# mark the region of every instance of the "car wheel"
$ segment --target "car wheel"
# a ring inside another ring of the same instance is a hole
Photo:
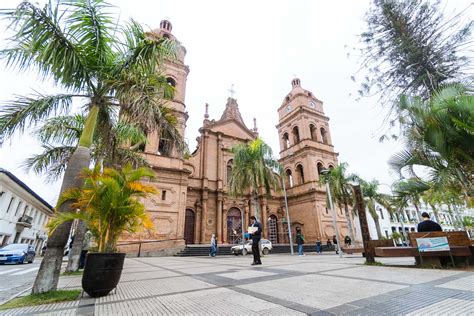
[[[269,252],[268,248],[264,248],[262,251],[262,252],[264,255],[268,255],[269,253]]]
[[[28,263],[32,264],[34,262],[34,258],[36,257],[32,256],[28,262]]]
[[[247,249],[243,249],[242,252],[242,254],[243,256],[247,255],[248,252]]]

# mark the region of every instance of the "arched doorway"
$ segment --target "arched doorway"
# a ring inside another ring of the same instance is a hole
[[[277,218],[275,215],[271,215],[269,218],[268,227],[268,239],[274,244],[278,243],[278,233]]]
[[[193,244],[194,242],[195,219],[195,215],[192,209],[186,209],[185,220],[184,238],[187,245],[188,244]]]
[[[237,208],[233,207],[228,211],[227,216],[227,221],[226,219],[227,227],[227,242],[230,244],[235,244],[242,233],[242,226],[241,211]]]

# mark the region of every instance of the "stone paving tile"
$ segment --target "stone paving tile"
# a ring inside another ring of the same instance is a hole
[[[104,297],[97,299],[97,303],[112,302],[131,300],[161,295],[179,293],[181,292],[201,290],[214,287],[213,285],[185,276],[176,277],[167,279],[153,280],[141,280],[133,282],[121,283],[117,286],[116,291]]]
[[[459,316],[466,315],[474,315],[474,301],[468,301],[450,298],[431,305],[407,314],[407,316],[424,315],[455,315]]]
[[[58,288],[65,288],[70,289],[81,288],[82,285],[81,284],[82,276],[75,276],[73,277],[61,277],[59,280],[58,284]]]
[[[141,274],[129,273],[122,273],[122,275],[120,279],[120,282],[125,282],[136,281],[154,279],[166,278],[180,276],[180,274],[173,272],[165,270],[158,270],[156,271],[150,271],[146,273]]]
[[[474,274],[466,277],[461,278],[451,281],[445,283],[437,286],[438,287],[453,289],[457,290],[474,291]]]
[[[227,289],[221,288],[183,294],[149,298],[147,299],[120,302],[113,304],[97,304],[95,310],[95,315],[144,315],[148,313],[155,315],[260,315],[264,314],[271,315],[305,315],[293,310],[284,308],[275,304],[260,300],[256,298],[231,291]]]
[[[287,265],[279,267],[277,268],[283,270],[288,270],[302,272],[317,272],[329,270],[345,268],[354,267],[354,265],[346,264],[340,264],[322,263],[314,264],[314,262],[304,262],[300,263],[297,263],[293,265],[289,266]]]
[[[0,315],[13,315],[32,314],[36,315],[43,314],[51,314],[62,315],[62,313],[66,314],[71,313],[75,314],[76,309],[79,305],[79,301],[68,301],[70,302],[54,303],[55,304],[40,305],[28,307],[19,308],[11,309],[4,311],[0,311]],[[54,311],[58,309],[60,311]]]
[[[266,272],[262,271],[236,271],[238,272],[222,273],[217,274],[222,277],[230,278],[235,280],[239,280],[253,278],[275,275],[275,273]]]
[[[327,309],[359,299],[366,298],[405,287],[400,285],[384,284],[383,286],[378,282],[374,282],[359,280],[346,279],[337,277],[318,275],[306,275],[302,276],[272,281],[260,282],[258,285],[258,291],[264,294],[278,298],[284,299],[319,309]],[[255,289],[255,285],[251,284],[238,287],[250,290]],[[363,288],[363,291],[354,291],[359,288]],[[297,289],[296,291],[290,289]]]
[[[397,268],[391,267],[363,266],[365,267],[356,267],[352,269],[348,269],[337,271],[325,272],[324,275],[335,275],[343,277],[354,277],[375,280],[389,282],[395,282],[409,284],[418,284],[427,282],[462,273],[461,271],[454,271],[438,270],[434,274],[432,270],[426,269]]]

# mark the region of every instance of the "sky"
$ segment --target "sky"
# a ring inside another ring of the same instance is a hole
[[[205,103],[209,104],[210,119],[219,119],[224,110],[230,87],[234,84],[235,94],[242,116],[248,128],[252,128],[255,116],[261,138],[271,146],[277,157],[279,150],[278,132],[275,126],[278,122],[277,109],[291,89],[291,81],[295,76],[300,78],[302,87],[312,92],[323,104],[325,113],[330,119],[330,131],[335,151],[339,153],[339,162],[348,162],[350,173],[356,173],[368,180],[375,178],[382,183],[380,189],[385,192],[398,176],[390,171],[387,164],[388,158],[402,148],[400,143],[394,141],[378,142],[387,125],[384,120],[386,114],[375,97],[357,99],[359,84],[350,80],[360,69],[360,59],[354,47],[360,47],[358,35],[366,29],[364,15],[370,5],[370,0],[348,1],[269,1],[181,1],[110,0],[122,20],[132,18],[151,29],[158,28],[160,21],[165,18],[172,22],[173,28],[172,32],[187,50],[185,62],[190,68],[187,84],[185,104],[189,115],[185,136],[192,152],[195,147],[199,129],[202,125]],[[61,181],[45,184],[44,179],[31,172],[27,173],[21,165],[26,158],[41,151],[40,144],[31,136],[32,128],[20,135],[16,135],[0,148],[0,167],[12,172],[46,200],[54,205],[57,198]],[[47,93],[58,89],[50,82],[42,82],[34,73],[18,74],[0,62],[0,103],[12,99],[15,94],[29,94],[33,89]],[[470,1],[452,1],[450,10],[466,8]],[[1,0],[0,8],[12,8],[21,1]],[[0,30],[5,30],[5,21],[0,21]],[[0,47],[5,47],[5,38],[0,38]]]

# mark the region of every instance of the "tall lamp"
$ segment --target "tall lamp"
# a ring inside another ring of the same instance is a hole
[[[339,255],[341,258],[343,254],[341,248],[341,243],[339,238],[339,234],[336,222],[336,212],[334,208],[330,187],[328,181],[326,181],[326,189],[330,206],[332,213],[333,220],[333,224],[335,231],[337,243],[337,248]],[[322,174],[327,174],[331,171],[326,169],[319,172]]]
[[[292,239],[291,230],[291,224],[289,214],[287,198],[286,187],[285,182],[283,176],[282,179],[282,183],[284,194],[285,206],[287,222],[288,232],[290,247],[291,255],[294,255],[293,243]]]

